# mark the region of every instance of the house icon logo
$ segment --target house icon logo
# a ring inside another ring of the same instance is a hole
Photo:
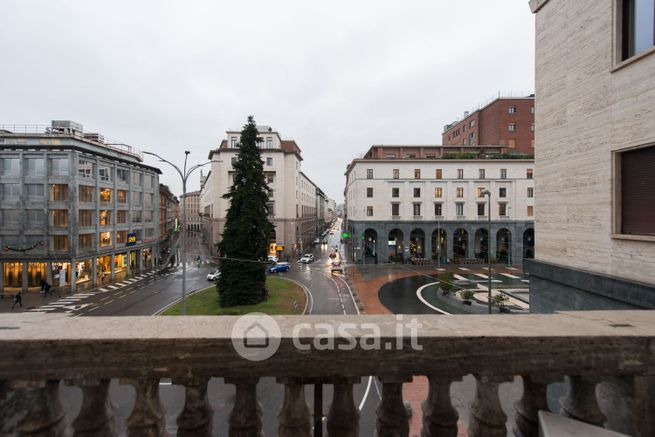
[[[267,330],[258,322],[256,322],[246,330],[244,334],[244,345],[249,348],[265,348],[269,346],[270,342]]]
[[[281,340],[281,334],[279,326],[273,318],[263,313],[251,313],[238,318],[232,328],[231,335],[232,344],[238,354],[244,358],[253,361],[262,361],[271,357],[278,350]]]

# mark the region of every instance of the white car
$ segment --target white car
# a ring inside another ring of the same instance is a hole
[[[321,243],[321,239],[320,238],[316,238],[315,240],[314,238],[313,244],[316,245],[320,244]]]
[[[314,261],[314,256],[311,254],[306,254],[302,256],[299,261],[301,263],[306,263],[304,264],[310,263]]]
[[[208,274],[207,276],[207,280],[210,281],[216,281],[219,279],[220,275],[220,271],[221,270],[217,269],[213,272]]]
[[[274,264],[278,262],[278,258],[275,256],[268,256],[267,261]]]

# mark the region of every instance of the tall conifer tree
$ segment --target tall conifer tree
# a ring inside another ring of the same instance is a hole
[[[265,299],[266,264],[262,261],[266,260],[269,238],[273,226],[268,219],[268,211],[267,206],[269,189],[266,183],[260,149],[258,147],[258,131],[253,116],[249,116],[248,121],[242,130],[236,162],[234,164],[234,183],[223,197],[230,201],[222,241],[218,244],[221,256],[220,265],[221,274],[217,284],[220,305],[224,307],[257,304]]]

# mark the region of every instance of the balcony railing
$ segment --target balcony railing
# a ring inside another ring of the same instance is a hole
[[[358,436],[359,412],[354,402],[353,385],[366,375],[378,376],[383,388],[377,411],[376,431],[379,436],[408,436],[408,416],[403,403],[402,385],[417,375],[428,375],[430,388],[423,405],[423,437],[457,434],[458,414],[450,402],[450,384],[468,374],[476,376],[477,384],[468,422],[468,436],[506,435],[506,417],[499,399],[499,385],[520,375],[523,381],[523,394],[516,404],[515,423],[509,424],[517,435],[538,436],[537,411],[547,409],[546,384],[567,380],[570,386],[567,395],[560,401],[564,415],[633,435],[653,435],[653,399],[649,399],[655,374],[655,317],[653,311],[609,311],[601,312],[573,312],[550,315],[518,315],[414,316],[419,327],[417,337],[398,337],[398,319],[393,316],[274,316],[280,331],[278,352],[263,361],[251,361],[238,354],[230,336],[238,317],[79,317],[23,313],[0,315],[0,435],[66,435],[70,432],[59,398],[60,381],[82,388],[82,407],[71,425],[77,435],[116,435],[115,412],[107,390],[112,378],[133,384],[136,394],[132,413],[127,420],[128,435],[164,435],[166,414],[158,392],[160,378],[169,378],[186,389],[186,402],[178,418],[178,435],[212,435],[212,410],[207,394],[208,378],[221,377],[237,388],[227,427],[231,436],[261,436],[262,412],[255,393],[258,378],[274,377],[286,387],[278,418],[280,436],[310,436],[313,421],[303,393],[304,384],[334,384],[334,396],[325,422],[330,436]],[[351,338],[336,338],[334,350],[298,349],[297,344],[310,345],[317,336],[325,336],[325,326],[337,327],[349,322]],[[370,328],[365,323],[378,326],[380,348],[370,348]],[[302,322],[310,325],[294,333],[294,328]],[[600,408],[608,400],[612,408]]]

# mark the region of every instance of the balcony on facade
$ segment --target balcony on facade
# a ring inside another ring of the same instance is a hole
[[[278,431],[280,436],[309,436],[314,422],[304,394],[306,385],[333,385],[334,395],[327,412],[326,428],[330,436],[357,436],[360,413],[354,400],[353,386],[369,375],[381,381],[381,400],[377,409],[376,431],[379,436],[407,436],[409,419],[403,400],[403,385],[418,376],[428,376],[430,388],[422,405],[422,436],[456,435],[458,427],[458,413],[451,404],[450,385],[470,373],[476,377],[476,388],[469,405],[468,436],[503,436],[509,429],[522,436],[538,436],[537,411],[548,410],[547,386],[556,382],[568,382],[568,393],[558,401],[563,415],[635,436],[653,435],[653,394],[655,319],[650,311],[607,311],[533,315],[415,316],[417,336],[399,336],[396,316],[274,316],[281,333],[279,349],[268,359],[253,362],[236,353],[230,333],[238,317],[127,317],[71,318],[62,315],[0,314],[2,359],[0,363],[0,434],[23,435],[38,431],[45,435],[67,435],[71,426],[77,435],[116,435],[116,410],[107,392],[111,379],[135,387],[135,403],[126,424],[128,435],[165,435],[167,414],[159,396],[159,379],[167,378],[186,389],[186,402],[177,419],[178,435],[212,435],[213,408],[207,396],[209,378],[222,378],[237,389],[224,435],[261,436],[262,414],[256,391],[258,378],[275,377],[284,387],[284,402],[278,406]],[[82,405],[77,416],[68,418],[59,399],[60,380],[82,389]],[[514,417],[510,424],[499,399],[499,385],[512,381],[523,388],[516,400]],[[311,346],[327,326],[337,332],[342,323],[351,323],[350,338],[336,336],[333,350]],[[372,334],[365,323],[378,327],[374,338],[379,345],[392,344],[396,346],[372,348],[363,338]],[[298,324],[306,322],[308,327],[296,332]]]

